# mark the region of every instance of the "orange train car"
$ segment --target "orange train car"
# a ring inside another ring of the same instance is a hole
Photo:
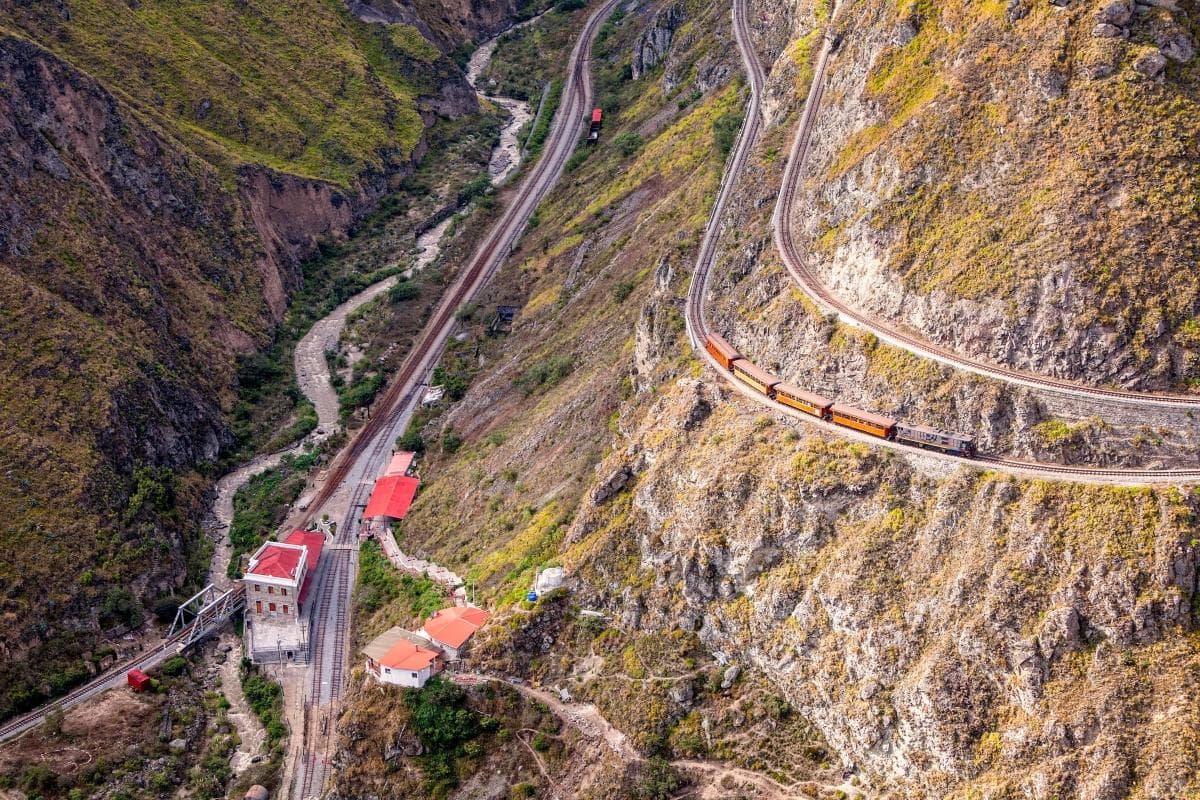
[[[747,385],[767,396],[773,398],[772,388],[779,383],[779,379],[743,358],[733,362],[732,369],[734,376]]]
[[[833,401],[821,395],[801,389],[783,381],[774,386],[775,401],[822,419],[828,418]]]
[[[743,358],[739,351],[720,335],[714,334],[708,334],[706,341],[706,349],[726,370],[731,370],[733,362]]]
[[[890,439],[894,435],[896,422],[890,418],[841,404],[832,404],[830,411],[830,418],[834,423],[883,438]]]

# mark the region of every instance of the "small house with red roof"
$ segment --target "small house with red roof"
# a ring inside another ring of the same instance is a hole
[[[368,673],[382,683],[411,688],[422,688],[429,679],[444,668],[444,659],[441,653],[430,646],[428,641],[399,627],[393,627],[375,639],[363,649]]]
[[[325,540],[324,533],[296,530],[282,541],[267,541],[250,558],[242,579],[246,596],[246,628],[250,658],[257,663],[283,661],[303,661],[307,659],[308,615],[313,598],[313,587]]]
[[[454,661],[458,659],[474,634],[490,617],[490,613],[477,607],[466,606],[445,608],[434,613],[424,624],[421,634],[442,651],[448,661]]]

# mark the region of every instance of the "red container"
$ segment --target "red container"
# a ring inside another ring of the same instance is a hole
[[[139,669],[132,669],[127,674],[127,681],[129,686],[136,692],[141,692],[149,687],[151,679],[146,673]]]

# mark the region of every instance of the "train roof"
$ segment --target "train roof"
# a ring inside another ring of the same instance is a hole
[[[896,425],[896,421],[891,418],[871,412],[866,411],[850,406],[842,404],[834,404],[831,409],[833,413],[854,418],[866,423],[875,425],[885,428],[889,428]]]
[[[815,407],[824,408],[831,406],[833,401],[819,394],[801,389],[789,383],[781,382],[775,386],[775,390],[786,394]]]
[[[602,110],[599,108],[594,108],[592,112],[592,122],[600,122],[602,118]]]
[[[973,437],[957,433],[940,430],[925,426],[902,423],[897,423],[897,430],[911,431],[928,435],[940,436],[960,440],[966,442],[973,442]]]
[[[733,363],[732,367],[735,371],[739,371],[758,382],[763,384],[769,388],[780,382],[779,378],[767,372],[743,357]]]
[[[711,332],[707,337],[707,341],[713,345],[722,355],[729,359],[735,359],[742,358],[741,353],[725,339],[721,336]]]

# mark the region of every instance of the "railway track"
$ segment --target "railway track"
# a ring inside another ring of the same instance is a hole
[[[619,0],[605,0],[589,17],[572,52],[568,77],[543,155],[516,191],[516,198],[489,231],[454,284],[439,303],[425,328],[376,406],[375,414],[334,462],[304,521],[308,523],[338,488],[352,464],[356,462],[378,434],[386,428],[403,406],[402,400],[420,384],[422,378],[436,362],[455,323],[454,312],[473,297],[492,276],[522,234],[537,205],[558,179],[576,143],[592,101],[592,90],[588,68],[591,46],[600,27]]]
[[[1200,467],[1156,470],[1093,467],[1049,464],[984,454],[971,460],[881,439],[823,421],[771,400],[733,379],[705,350],[704,341],[708,331],[704,308],[709,280],[728,196],[742,171],[761,129],[760,97],[765,80],[762,66],[753,47],[745,0],[734,0],[732,9],[734,33],[746,70],[751,90],[744,122],[727,165],[699,252],[685,307],[685,322],[693,348],[737,392],[776,411],[835,432],[840,436],[899,451],[952,463],[1035,477],[1090,483],[1136,485],[1200,482]],[[773,225],[778,239],[783,228],[780,219],[790,219],[791,203],[782,201],[801,173],[815,116],[824,89],[819,88],[832,50],[830,42],[826,37],[814,72],[813,85],[801,119],[792,156],[789,160]],[[1153,396],[1153,400],[1167,400],[1166,396]],[[1145,400],[1147,396],[1132,393],[1134,397]]]
[[[0,725],[0,742],[5,742],[22,734],[42,723],[51,710],[57,708],[65,710],[75,706],[109,689],[124,684],[127,671],[137,668],[147,670],[176,653],[178,646],[190,632],[193,623],[184,627],[149,650],[141,652],[114,665],[102,675],[65,695],[33,711]]]
[[[825,92],[825,75],[833,48],[827,35],[818,59],[808,97],[786,166],[772,221],[775,244],[792,279],[820,308],[844,322],[869,331],[883,341],[922,357],[992,379],[1080,399],[1139,406],[1186,408],[1200,408],[1200,398],[1193,396],[1151,393],[1096,387],[969,358],[947,347],[933,343],[919,335],[865,314],[849,305],[825,285],[813,271],[792,230],[796,195],[803,177],[815,119]]]
[[[329,506],[337,493],[352,484],[344,514],[334,539],[334,547],[351,548],[357,538],[358,516],[369,495],[372,479],[390,452],[397,424],[404,420],[406,410],[416,402],[420,387],[441,355],[455,324],[454,311],[480,292],[512,250],[540,201],[558,179],[578,140],[593,99],[588,66],[591,47],[600,28],[619,0],[607,0],[589,16],[572,52],[568,77],[544,152],[517,190],[515,200],[493,225],[447,293],[438,304],[430,320],[375,407],[374,415],[336,459],[300,523],[306,527]],[[320,589],[320,598],[314,613],[311,666],[303,747],[292,783],[294,800],[319,797],[324,790],[335,739],[336,715],[343,688],[353,562],[350,549],[333,549]]]

